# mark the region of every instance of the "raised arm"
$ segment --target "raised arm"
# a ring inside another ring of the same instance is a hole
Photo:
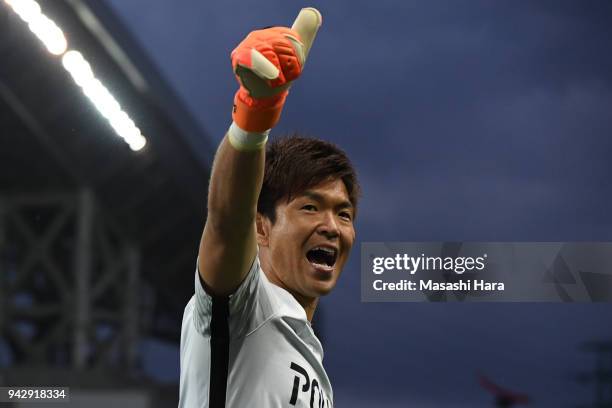
[[[305,60],[321,22],[321,15],[313,7],[301,10],[292,28],[276,27],[251,32],[231,54],[233,70],[240,85],[234,99],[233,122],[217,151],[213,165],[208,196],[208,214],[199,249],[198,265],[200,274],[208,289],[215,295],[226,295],[232,293],[244,279],[257,251],[255,224],[258,197],[262,186],[265,156],[265,145],[270,129],[278,122],[290,85],[301,73]]]

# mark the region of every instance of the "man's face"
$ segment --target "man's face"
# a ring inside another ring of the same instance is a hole
[[[258,241],[263,265],[267,275],[272,282],[286,289],[295,296],[314,298],[327,294],[333,289],[346,262],[355,238],[355,233],[353,224],[354,210],[349,200],[348,193],[342,180],[337,179],[324,182],[304,192],[287,203],[283,200],[276,205],[276,220],[273,225],[265,216],[258,225]]]

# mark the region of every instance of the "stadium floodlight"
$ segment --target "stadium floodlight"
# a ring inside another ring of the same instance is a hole
[[[30,29],[46,47],[50,53],[58,56],[63,54],[67,49],[67,41],[63,32],[54,21],[49,18],[42,12],[39,4],[34,0],[4,0],[27,25]]]
[[[82,90],[99,112],[103,116],[107,119],[111,126],[120,137],[123,138],[133,151],[141,150],[146,144],[146,140],[140,130],[126,112],[122,110],[121,106],[107,88],[96,78],[90,65],[79,51],[71,50],[62,55],[62,63],[64,67],[70,74],[75,82]]]
[[[51,54],[62,56],[62,64],[96,108],[108,121],[117,134],[126,142],[133,151],[138,151],[145,147],[147,141],[132,119],[122,110],[121,106],[105,86],[96,78],[90,65],[80,52],[73,50],[67,51],[68,47],[67,41],[63,32],[56,23],[45,15],[42,11],[39,3],[34,0],[4,0],[27,25],[32,32],[41,40]]]

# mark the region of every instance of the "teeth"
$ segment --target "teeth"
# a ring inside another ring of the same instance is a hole
[[[337,250],[325,247],[316,247],[312,249],[315,250],[321,250],[328,253],[328,254],[335,255],[336,251]]]
[[[320,268],[328,270],[333,270],[333,266],[330,266],[326,264],[321,264],[314,262],[313,265],[315,265]]]

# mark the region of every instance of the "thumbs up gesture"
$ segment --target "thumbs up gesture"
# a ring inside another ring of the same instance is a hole
[[[278,121],[291,83],[300,76],[316,34],[322,22],[321,14],[315,8],[304,8],[300,12],[291,29],[284,27],[274,27],[251,32],[231,53],[232,66],[240,87],[234,98],[233,119],[237,126],[248,132],[263,132],[272,128]]]

